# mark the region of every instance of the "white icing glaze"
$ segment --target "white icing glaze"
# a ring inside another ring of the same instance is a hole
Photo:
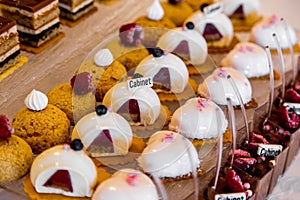
[[[243,73],[247,78],[260,77],[268,74],[269,72],[268,62],[267,55],[264,49],[258,45],[254,43],[246,42],[243,42],[239,43],[225,56],[221,62],[222,67],[232,67]]]
[[[158,96],[152,88],[142,87],[133,88],[129,90],[127,86],[127,82],[121,82],[112,87],[105,95],[103,99],[103,105],[110,106],[111,106],[113,111],[116,112],[118,111],[120,107],[130,99],[135,99],[137,100],[139,105],[140,111],[141,124],[146,125],[150,125],[154,123],[158,117],[160,113],[161,107],[160,101]]]
[[[114,59],[112,54],[110,50],[108,49],[102,49],[100,50],[96,53],[94,57],[94,61],[97,66],[101,66],[104,67],[108,66],[112,63]]]
[[[166,32],[166,33],[161,36],[157,44],[157,46],[170,52],[174,52],[173,51],[180,43],[181,42],[185,40],[188,42],[188,46],[190,54],[190,60],[188,60],[192,63],[190,64],[197,65],[204,63],[207,57],[207,45],[206,41],[201,34],[194,29],[190,30],[186,28],[176,28]]]
[[[226,16],[231,16],[241,4],[243,7],[243,11],[245,15],[247,15],[254,12],[257,13],[259,13],[261,8],[259,0],[223,0],[224,6],[224,14],[228,15]]]
[[[244,104],[250,102],[252,97],[252,88],[250,83],[248,79],[240,72],[235,69],[227,67],[228,68],[218,68],[201,83],[198,88],[198,93],[202,96],[210,99],[219,105],[227,105],[226,98],[231,98],[232,102],[234,106],[240,105],[239,101],[230,82],[227,78],[228,73],[234,81],[242,98]]]
[[[30,174],[30,178],[33,185],[38,193],[49,193],[62,194],[68,196],[84,197],[85,196],[90,197],[95,186],[97,181],[97,173],[96,168],[92,160],[82,151],[75,151],[70,149],[68,145],[58,145],[46,150],[37,156],[33,163],[31,167]],[[58,188],[47,187],[43,186],[45,183],[57,170],[68,170],[72,182],[73,192],[69,192]]]
[[[46,108],[48,104],[48,100],[47,96],[43,93],[34,89],[26,96],[24,102],[27,108],[31,110],[38,111],[42,110]]]
[[[272,35],[276,32],[281,48],[285,49],[289,48],[289,40],[283,25],[280,19],[276,15],[272,15],[272,16],[264,18],[264,19],[256,24],[252,29],[250,35],[250,41],[252,41],[263,47],[267,46],[271,49],[276,49],[276,44],[273,39]],[[293,27],[289,25],[286,26],[288,26],[288,30],[290,34],[292,45],[295,45],[297,42],[297,36],[295,31]]]
[[[194,170],[195,170],[199,167],[200,163],[197,152],[195,148],[189,140],[180,134],[171,131],[163,130],[155,133],[151,136],[148,142],[146,147],[138,159],[138,163],[141,168],[146,172],[158,177],[167,177],[171,178],[180,177],[189,174]],[[166,139],[171,133],[171,139]]]
[[[150,178],[138,170],[126,168],[127,169],[122,169],[114,173],[111,178],[105,181],[99,185],[93,195],[92,200],[107,200],[111,199],[134,200],[158,200],[159,198],[156,188]],[[128,181],[128,177],[132,175],[136,176],[132,182]]]
[[[136,68],[135,73],[137,73],[141,74],[145,77],[150,77],[154,78],[154,76],[158,73],[161,68],[168,68],[170,74],[170,78],[171,92],[175,93],[179,93],[183,92],[187,85],[189,76],[187,68],[184,62],[177,56],[171,53],[168,53],[160,57],[155,57],[152,55],[150,55],[144,58],[139,64]]]
[[[161,5],[159,0],[154,0],[152,4],[148,9],[147,12],[147,16],[150,20],[157,21],[161,20],[164,16],[164,11]]]
[[[105,115],[100,116],[95,112],[88,114],[79,120],[75,126],[72,133],[72,139],[79,138],[82,142],[86,150],[94,140],[103,130],[108,129],[113,142],[114,151],[113,153],[103,152],[96,152],[98,153],[89,152],[93,155],[99,156],[103,156],[126,155],[130,146],[131,146],[133,134],[130,126],[126,120],[123,117],[116,113],[108,111]]]
[[[190,99],[183,105],[176,110],[172,116],[171,121],[169,125],[169,130],[174,130],[179,133],[189,138],[194,139],[204,139],[217,138],[224,133],[227,127],[228,123],[227,119],[226,119],[224,114],[220,107],[213,102],[209,100],[202,98],[195,97],[195,98]],[[216,120],[219,119],[220,121]]]
[[[200,11],[196,11],[196,12],[186,19],[185,23],[186,23],[190,21],[194,23],[195,24],[195,28],[199,33],[203,35],[204,33],[205,27],[207,23],[210,23],[214,25],[223,36],[224,37],[220,39],[222,40],[214,41],[207,41],[208,46],[220,47],[227,46],[230,44],[233,38],[234,34],[233,26],[230,19],[225,15],[226,14],[221,13],[217,15],[216,14],[212,15],[205,15]]]

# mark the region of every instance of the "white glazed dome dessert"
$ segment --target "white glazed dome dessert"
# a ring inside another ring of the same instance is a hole
[[[149,140],[146,147],[138,159],[139,166],[143,169],[143,171],[153,176],[163,178],[180,178],[189,175],[194,171],[198,170],[200,163],[196,149],[190,141],[182,135],[175,132],[170,131],[166,130],[161,130],[152,135]]]
[[[105,181],[99,185],[92,196],[92,200],[142,200],[140,199],[147,200],[158,200],[159,198],[158,193],[154,184],[149,177],[144,174],[140,171],[134,169],[126,168],[127,169],[122,169],[114,173],[111,178]]]
[[[177,56],[171,53],[164,53],[163,49],[158,48],[154,48],[152,54],[143,59],[137,67],[134,73],[140,74],[145,77],[152,77],[154,86],[158,84],[161,89],[167,90],[173,93],[179,93],[183,92],[186,87],[188,83],[189,76],[187,68],[184,62]]]
[[[184,104],[176,110],[172,116],[171,121],[169,125],[169,129],[177,132],[183,135],[188,138],[193,139],[206,139],[217,138],[223,134],[227,128],[228,122],[223,112],[220,107],[210,100],[197,97],[193,97],[195,98],[190,99]]]
[[[133,134],[130,126],[128,122],[120,115],[114,112],[109,111],[104,105],[98,105],[95,112],[88,114],[79,120],[73,130],[72,137],[73,139],[80,138],[85,148],[93,157],[110,156],[122,155],[126,155],[132,143]]]
[[[194,25],[192,22],[188,22],[184,27],[172,29],[168,31],[163,35],[160,38],[157,44],[157,46],[161,48],[171,52],[177,55],[178,55],[186,60],[190,61],[191,64],[195,65],[199,65],[205,62],[205,61],[207,57],[207,45],[206,41],[201,34],[194,29]]]
[[[219,105],[227,105],[227,98],[231,98],[233,106],[237,106],[241,104],[240,103],[230,82],[231,81],[227,79],[229,74],[236,85],[244,104],[250,102],[252,98],[252,88],[250,83],[246,76],[241,73],[235,69],[229,67],[225,68],[218,68],[201,83],[198,88],[198,93],[202,96],[206,98],[210,99]]]
[[[254,43],[246,42],[242,42],[235,45],[235,47],[222,59],[221,64],[221,66],[226,67],[231,67],[235,69],[236,69],[242,73],[248,78],[255,78],[264,76],[268,74],[269,74],[269,69],[267,55],[264,49],[260,46]]]
[[[263,47],[267,46],[271,49],[276,49],[276,44],[273,39],[272,35],[276,32],[279,42],[281,48],[285,49],[289,48],[290,43],[289,40],[289,36],[287,36],[285,29],[285,27],[281,21],[276,15],[272,15],[263,19],[262,21],[258,23],[251,29],[250,40],[251,41]],[[295,31],[293,27],[288,24],[287,25],[287,26],[291,41],[291,45],[295,45],[297,42],[297,36]]]
[[[258,0],[223,0],[224,6],[224,14],[225,14],[230,17],[236,18],[243,19],[247,18],[247,16],[252,15],[259,15],[261,7],[260,5],[260,1]]]
[[[49,193],[60,194],[68,196],[77,197],[88,197],[92,196],[93,189],[96,185],[97,181],[97,173],[96,168],[93,162],[85,153],[82,149],[83,146],[80,140],[73,140],[70,146],[66,144],[64,145],[58,145],[46,150],[37,156],[33,163],[31,167],[30,174],[30,178],[33,185],[35,189],[38,193]]]
[[[138,83],[134,81],[137,81],[142,80],[139,78],[134,78],[134,79],[124,82],[119,83],[112,87],[105,95],[103,101],[103,105],[110,106],[114,112],[118,113],[124,117],[130,124],[139,125],[143,125],[145,126],[154,124],[158,117],[160,113],[161,109],[161,104],[157,94],[155,92],[151,87],[138,87],[130,88],[131,81],[133,81],[132,83]],[[152,79],[146,78],[146,82],[150,83]]]
[[[222,12],[223,8],[222,10],[223,5],[222,2],[220,3],[216,3],[209,6],[207,6],[203,9],[203,13],[202,11],[197,11],[189,17],[186,21],[186,23],[188,22],[192,22],[195,24],[195,28],[198,32],[202,34],[205,39],[206,39],[208,47],[226,47],[230,45],[234,35],[234,31],[232,23],[228,16],[223,13]]]

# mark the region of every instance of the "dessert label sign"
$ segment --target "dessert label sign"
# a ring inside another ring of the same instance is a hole
[[[141,77],[143,78],[139,78],[131,79],[127,81],[128,89],[131,90],[141,87],[147,87],[149,88],[153,86],[153,81],[152,77]]]
[[[244,192],[240,192],[242,193],[233,193],[223,194],[219,194],[215,195],[215,196],[214,200],[246,200],[246,193]]]
[[[223,9],[223,2],[218,2],[220,3],[215,3],[209,6],[206,6],[203,11],[205,15],[205,16],[210,17],[208,16],[213,16],[221,13]]]
[[[289,113],[295,112],[297,115],[300,115],[300,104],[296,103],[284,103],[283,106],[285,106],[287,109]]]
[[[281,152],[283,148],[281,145],[267,144],[259,144],[257,154],[260,156],[264,156],[268,157],[273,156],[271,157],[275,156],[274,157],[278,156]]]

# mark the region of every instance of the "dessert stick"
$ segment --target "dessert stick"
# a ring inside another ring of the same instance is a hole
[[[282,104],[284,98],[285,90],[285,64],[283,56],[282,49],[280,47],[279,40],[275,32],[274,34],[273,32],[272,36],[274,41],[276,45],[277,52],[280,58],[281,68],[282,74],[281,79],[282,77],[282,82],[281,95],[279,104]]]
[[[236,128],[235,122],[235,118],[234,111],[232,103],[232,100],[229,98],[225,99],[227,100],[227,105],[230,118],[230,121],[229,122],[232,135],[232,151],[234,152],[236,149],[236,131],[235,126]],[[234,156],[231,156],[230,164],[230,168],[232,168],[234,159]]]
[[[159,193],[160,193],[160,199],[163,200],[167,200],[168,198],[165,187],[164,186],[161,179],[157,176],[153,174],[150,176],[154,179],[153,180],[155,183]]]
[[[288,28],[286,21],[285,22],[284,18],[282,18],[280,19],[282,23],[288,40],[289,44],[290,56],[291,54],[291,60],[293,71],[292,83],[294,83],[295,82],[298,70],[296,65],[295,64],[294,55],[294,51],[291,38]]]

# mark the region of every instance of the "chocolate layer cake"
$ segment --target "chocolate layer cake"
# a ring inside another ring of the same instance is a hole
[[[6,17],[12,19],[16,20],[17,24],[17,28],[19,33],[20,43],[23,44],[34,47],[39,47],[53,38],[57,36],[60,32],[59,28],[60,26],[59,15],[58,0],[42,0],[44,1],[36,0],[0,0],[1,15]]]
[[[60,17],[71,21],[75,21],[82,17],[91,11],[94,7],[94,0],[59,0],[60,16]]]
[[[0,17],[0,73],[1,73],[5,70],[14,65],[19,61],[20,57],[20,53],[19,38],[17,30],[16,21],[12,20],[6,18]]]

